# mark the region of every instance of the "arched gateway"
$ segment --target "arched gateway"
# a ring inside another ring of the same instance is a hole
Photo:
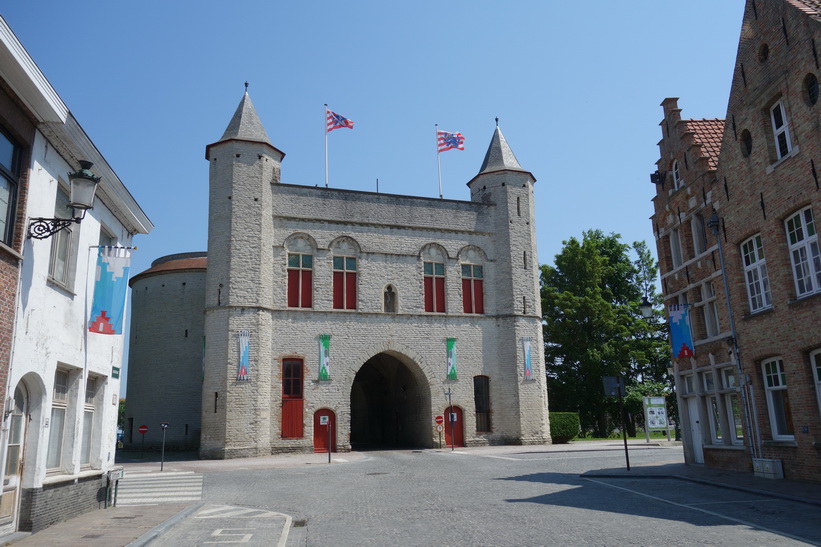
[[[382,352],[368,359],[356,373],[351,390],[351,412],[350,435],[352,449],[419,447],[432,447],[431,425],[432,421],[430,384],[421,368],[406,356],[393,352]]]

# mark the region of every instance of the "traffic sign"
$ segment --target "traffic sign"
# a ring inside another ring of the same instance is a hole
[[[145,425],[140,425],[138,429],[139,433],[144,435],[148,431],[148,427]]]
[[[443,425],[442,424],[438,424],[436,427],[436,431],[439,433],[442,433],[444,429]]]
[[[435,423],[440,425],[444,423],[444,417],[441,415],[435,417]]]

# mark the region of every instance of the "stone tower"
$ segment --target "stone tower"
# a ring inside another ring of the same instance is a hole
[[[209,162],[209,200],[208,261],[205,308],[205,361],[204,366],[201,452],[204,457],[241,457],[268,454],[259,447],[270,446],[270,395],[262,386],[271,386],[270,366],[262,366],[251,375],[248,381],[237,380],[239,353],[238,337],[241,330],[270,334],[273,258],[269,249],[258,242],[272,240],[272,200],[271,185],[279,183],[281,161],[285,154],[272,145],[246,92],[221,139],[206,147],[206,158]],[[249,349],[253,363],[271,363],[271,340],[257,337]],[[229,407],[233,419],[227,419]]]
[[[498,273],[494,286],[499,314],[497,340],[504,342],[496,345],[496,358],[498,363],[521,363],[525,360],[523,339],[529,339],[534,363],[543,361],[543,340],[535,223],[534,192],[535,177],[520,165],[499,127],[498,122],[479,173],[468,183],[472,201],[496,204],[491,210]],[[496,409],[496,419],[508,422],[508,432],[518,431],[516,442],[526,444],[547,442],[547,413],[541,410],[547,406],[546,384],[543,372],[537,378],[534,365],[533,380],[521,380],[519,366],[512,366],[503,380],[505,384],[505,398],[509,404],[503,409]],[[538,397],[531,392],[538,389]]]

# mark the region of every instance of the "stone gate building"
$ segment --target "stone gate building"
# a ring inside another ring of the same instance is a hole
[[[246,93],[222,138],[205,149],[210,166],[209,232],[204,307],[205,312],[200,453],[207,458],[247,457],[285,451],[328,450],[374,447],[433,447],[439,441],[433,418],[441,414],[455,419],[444,426],[443,441],[460,445],[547,443],[549,436],[536,247],[533,175],[519,164],[497,126],[479,173],[469,182],[470,202],[284,184],[279,181],[283,153],[272,145]],[[139,353],[131,352],[128,405],[133,384],[141,382]],[[134,291],[136,309],[142,291]]]

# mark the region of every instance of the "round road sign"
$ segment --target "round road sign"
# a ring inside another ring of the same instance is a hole
[[[436,427],[436,431],[439,433],[442,433],[444,429],[443,425],[442,424],[438,424]]]
[[[138,430],[140,434],[143,434],[147,433],[148,429],[149,428],[145,425],[140,425],[138,429]]]
[[[435,423],[438,424],[443,424],[444,422],[444,417],[441,415],[435,417]]]

